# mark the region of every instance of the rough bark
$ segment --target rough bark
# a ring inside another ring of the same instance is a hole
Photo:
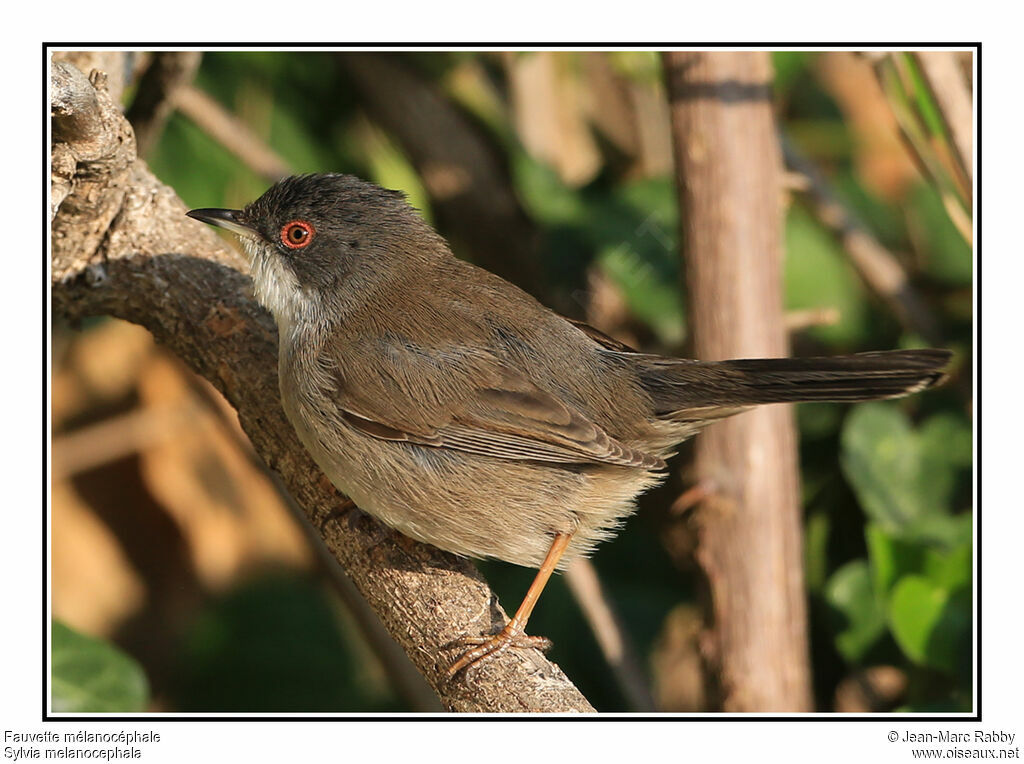
[[[53,310],[73,321],[92,315],[111,315],[143,325],[193,369],[213,383],[235,407],[256,451],[281,478],[331,552],[450,710],[461,711],[581,712],[594,710],[558,668],[535,651],[511,651],[466,675],[448,681],[444,671],[459,651],[449,645],[460,637],[490,632],[506,618],[490,589],[471,563],[402,537],[350,506],[325,479],[299,443],[280,406],[276,367],[276,331],[271,317],[254,302],[244,262],[206,228],[183,216],[186,208],[171,189],[161,184],[136,156],[132,130],[104,88],[104,77],[95,73],[87,79],[72,66],[52,64],[54,147],[52,285]]]
[[[787,355],[781,296],[782,234],[781,158],[771,107],[771,69],[767,52],[677,53],[664,55],[673,129],[687,282],[696,356],[707,360]],[[728,711],[805,711],[811,708],[795,433],[790,407],[769,405],[709,427],[695,442],[696,479],[713,488],[689,516],[698,534],[697,560],[706,576],[710,598],[705,657],[722,707]]]

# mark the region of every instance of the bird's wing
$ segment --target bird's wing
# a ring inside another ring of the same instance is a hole
[[[638,351],[628,345],[613,338],[592,326],[582,321],[565,317],[561,317],[566,321],[571,324],[586,335],[593,341],[607,350],[613,351],[624,354],[639,354]]]
[[[333,397],[341,417],[351,426],[375,438],[468,452],[504,459],[568,463],[600,463],[655,469],[664,467],[662,460],[622,444],[572,406],[542,388],[494,356],[476,349],[453,347],[428,347],[394,339],[376,338],[359,340],[360,345],[321,359],[321,365],[335,383]],[[343,362],[365,352],[384,362],[368,365]]]

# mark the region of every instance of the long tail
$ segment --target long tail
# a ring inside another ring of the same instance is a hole
[[[864,353],[849,356],[735,360],[716,362],[691,361],[672,359],[650,359],[640,363],[641,382],[654,400],[658,415],[673,417],[694,409],[741,407],[774,402],[829,401],[862,401],[903,396],[921,391],[942,381],[951,356],[948,350],[923,349]]]

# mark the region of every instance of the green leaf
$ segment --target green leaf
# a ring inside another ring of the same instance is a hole
[[[379,666],[361,641],[350,638],[357,628],[340,620],[327,591],[317,582],[298,575],[282,572],[251,579],[209,601],[186,629],[178,654],[179,662],[168,693],[175,707],[188,712],[285,712],[376,711],[389,710],[393,700]]]
[[[393,142],[387,134],[374,128],[367,128],[364,135],[366,157],[372,181],[386,188],[400,190],[404,192],[410,205],[417,209],[428,223],[434,221],[428,194],[422,180],[409,160],[398,145]]]
[[[921,474],[928,477],[920,482],[923,502],[931,505],[951,508],[957,474],[962,469],[969,469],[972,463],[972,434],[970,425],[964,416],[951,413],[943,413],[930,417],[919,429]]]
[[[951,221],[938,191],[930,185],[922,183],[914,189],[906,209],[908,227],[920,237],[921,242],[919,246],[928,275],[952,286],[967,286],[973,283],[973,251],[955,224]]]
[[[781,94],[788,93],[795,83],[806,77],[810,68],[809,63],[812,59],[814,54],[807,51],[773,51],[772,56],[774,75],[773,87],[776,93]]]
[[[523,154],[517,157],[514,165],[516,181],[525,208],[545,229],[546,246],[550,249],[550,267],[559,264],[564,267],[574,251],[583,256],[583,264],[593,259],[605,274],[619,289],[632,315],[649,326],[662,343],[671,346],[681,343],[685,335],[685,311],[679,283],[680,279],[677,234],[678,225],[671,180],[667,177],[646,179],[611,188],[595,183],[578,191],[564,185],[553,170]]]
[[[53,712],[136,712],[144,710],[148,702],[148,683],[142,669],[136,661],[108,643],[82,634],[55,620],[51,624],[51,704]]]
[[[898,408],[884,404],[864,404],[853,409],[844,426],[841,444],[841,465],[867,515],[887,529],[907,528],[925,512],[917,492],[920,466],[917,440],[907,419]]]
[[[841,438],[840,462],[844,472],[866,514],[885,531],[909,539],[941,544],[948,549],[960,543],[969,531],[970,515],[952,516],[952,502],[957,479],[970,465],[970,429],[966,422],[951,416],[933,416],[918,430],[914,430],[906,416],[898,406],[885,403],[870,403],[856,406],[846,420]]]
[[[903,209],[887,202],[876,195],[870,186],[865,185],[861,176],[851,167],[844,169],[838,169],[832,178],[833,186],[838,197],[848,208],[855,218],[861,222],[884,245],[899,250],[907,248],[906,215]]]
[[[897,582],[911,574],[923,575],[934,584],[952,591],[970,587],[972,579],[972,518],[969,513],[948,519],[948,525],[952,530],[949,537],[956,542],[949,548],[888,533],[878,523],[869,523],[865,531],[868,554],[875,590],[879,597],[886,601]]]
[[[866,561],[861,559],[848,563],[837,570],[828,581],[825,591],[826,601],[832,606],[838,617],[835,641],[836,649],[848,662],[857,663],[885,632],[885,613],[875,595]]]
[[[937,549],[933,548],[926,551],[922,563],[923,572],[931,581],[952,591],[970,587],[973,579],[973,572],[972,568],[973,556],[970,529],[968,527],[965,539],[951,550]]]
[[[869,523],[865,530],[866,541],[874,588],[877,594],[883,601],[887,600],[892,588],[899,579],[908,574],[921,572],[927,548],[922,544],[904,539],[888,532],[879,523]]]
[[[828,558],[827,550],[830,527],[830,517],[826,511],[813,511],[807,517],[804,534],[805,562],[805,579],[807,587],[810,592],[820,592],[826,583]]]
[[[839,431],[842,421],[844,412],[842,408],[831,403],[819,402],[806,402],[796,407],[797,422],[800,432],[801,441],[821,440],[832,437]]]
[[[845,255],[833,236],[821,227],[804,208],[795,205],[790,208],[786,221],[786,257],[784,265],[786,308],[792,310],[819,308],[836,308],[839,313],[839,322],[829,326],[814,327],[807,332],[819,341],[834,345],[853,345],[863,341],[867,334],[867,309],[866,296]]]
[[[928,643],[932,633],[939,621],[948,599],[948,591],[919,575],[909,575],[900,580],[894,589],[889,608],[889,614],[894,637],[901,648],[911,659],[920,664],[927,664]]]
[[[927,85],[913,56],[909,54],[897,54],[901,56],[910,80],[910,91],[907,96],[915,106],[929,132],[934,136],[940,136],[948,141],[948,136],[944,121]]]
[[[662,76],[662,70],[660,58],[657,52],[651,51],[611,51],[606,54],[613,68],[621,74],[637,83],[656,84],[660,83]]]
[[[621,289],[627,304],[634,315],[647,324],[656,332],[660,340],[671,346],[683,341],[685,316],[679,289],[669,282],[659,279],[655,271],[647,264],[642,252],[631,248],[627,241],[620,246],[600,252],[598,261],[606,275]]]
[[[582,203],[580,196],[562,182],[552,168],[528,155],[525,151],[519,151],[512,156],[513,179],[527,213],[535,220],[544,225],[562,224],[579,221],[585,213],[585,207]]]
[[[969,589],[961,589],[954,592],[920,575],[909,575],[900,580],[894,589],[889,604],[889,620],[894,638],[905,654],[916,663],[951,673],[963,672],[970,662],[971,604]]]

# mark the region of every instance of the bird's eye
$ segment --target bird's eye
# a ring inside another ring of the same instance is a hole
[[[302,220],[295,220],[284,225],[281,229],[280,235],[282,243],[289,249],[300,249],[306,247],[312,240],[315,234],[315,230],[311,224]]]

